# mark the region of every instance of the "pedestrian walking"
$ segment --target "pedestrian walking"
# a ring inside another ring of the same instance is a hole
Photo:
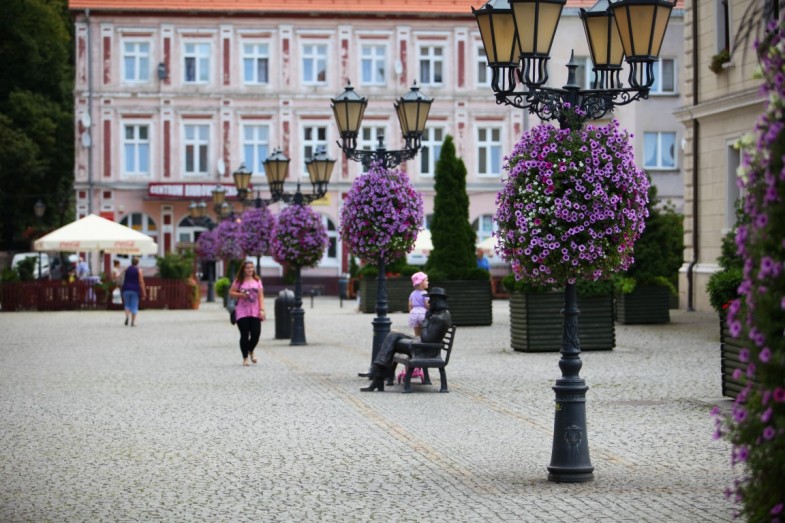
[[[135,326],[135,320],[138,313],[140,299],[146,298],[146,289],[142,271],[139,267],[139,258],[134,257],[129,267],[125,270],[122,287],[122,296],[124,305],[125,317],[125,326],[129,325],[129,317],[131,326]]]
[[[254,351],[261,335],[261,324],[265,317],[263,286],[261,279],[256,273],[254,263],[246,260],[230,288],[229,295],[237,300],[235,310],[236,324],[240,333],[240,347],[243,359],[243,366],[249,366],[249,359],[254,364],[258,363]]]

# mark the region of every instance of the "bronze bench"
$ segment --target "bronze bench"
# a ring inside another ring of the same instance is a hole
[[[431,384],[427,368],[439,368],[441,384],[440,392],[444,393],[449,392],[447,382],[445,368],[449,362],[455,335],[456,326],[452,325],[448,330],[440,343],[429,343],[416,340],[402,340],[398,343],[406,344],[410,349],[411,355],[396,352],[393,359],[394,363],[393,371],[394,375],[395,365],[400,364],[404,366],[406,370],[403,393],[411,393],[411,379],[415,368],[422,368],[424,376],[422,384]]]

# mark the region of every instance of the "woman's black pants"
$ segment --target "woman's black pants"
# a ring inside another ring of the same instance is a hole
[[[249,354],[254,351],[258,343],[261,332],[261,320],[257,317],[243,317],[238,319],[236,323],[240,333],[240,348],[244,359],[248,358]]]

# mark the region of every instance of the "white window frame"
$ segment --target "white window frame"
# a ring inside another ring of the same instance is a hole
[[[476,130],[477,158],[477,177],[501,177],[502,155],[503,131],[502,125],[498,124],[485,124],[477,126]],[[499,137],[497,141],[492,139],[494,131],[498,133]],[[497,163],[497,170],[493,169],[493,163]],[[490,139],[487,135],[490,134]]]
[[[581,89],[591,89],[594,76],[592,69],[594,65],[590,56],[577,56],[573,59],[578,65],[576,72],[576,80]]]
[[[498,224],[493,219],[493,214],[484,214],[477,217],[472,225],[477,235],[477,244],[491,237],[494,231],[498,230]]]
[[[266,160],[270,152],[270,140],[271,126],[268,124],[257,124],[245,123],[241,126],[242,148],[242,157],[245,165],[252,173],[264,175],[263,161]],[[250,131],[252,136],[247,136]],[[249,158],[249,147],[251,149]],[[266,137],[261,135],[266,133]]]
[[[200,40],[184,41],[182,46],[183,56],[183,71],[182,75],[183,79],[183,84],[190,85],[206,85],[210,83],[211,79],[212,55],[212,42]],[[194,80],[188,80],[188,69],[187,62],[190,58],[194,60]],[[189,50],[189,46],[194,46],[193,50]],[[201,77],[206,76],[206,78]]]
[[[209,176],[212,156],[212,146],[211,142],[212,132],[212,125],[208,122],[193,122],[189,123],[184,123],[182,127],[182,136],[183,152],[182,159],[183,163],[182,167],[182,171],[185,177],[200,177]],[[200,135],[190,139],[187,136],[189,127],[195,128],[195,130],[205,128],[207,136],[204,140]],[[194,147],[194,158],[193,163],[196,169],[192,171],[187,171],[188,161],[189,147]],[[205,166],[198,165],[200,155],[197,150],[204,146],[206,150]]]
[[[158,239],[159,233],[159,229],[154,219],[149,214],[138,212],[131,212],[122,217],[119,223],[144,234],[151,237],[154,241],[160,245]],[[140,261],[139,266],[143,268],[150,268],[156,266],[156,259],[157,253],[153,254],[148,254],[139,256]],[[116,254],[114,257],[121,260],[121,266],[126,267],[131,264],[132,255],[120,254]]]
[[[421,141],[421,149],[418,155],[420,158],[419,164],[420,168],[420,176],[427,177],[434,177],[437,163],[441,152],[441,148],[446,134],[446,128],[443,126],[426,126]],[[423,162],[427,162],[427,168],[423,170]],[[436,136],[440,132],[440,137]]]
[[[730,53],[733,51],[733,46],[732,33],[733,29],[731,26],[733,18],[732,8],[732,4],[730,0],[715,0],[716,26],[716,34],[715,51],[718,53],[724,50]]]
[[[142,39],[132,39],[123,39],[121,43],[122,47],[122,78],[124,84],[139,84],[150,83],[152,66],[151,68],[152,44],[150,40]],[[127,66],[130,59],[133,63],[134,74],[129,75],[130,72]],[[143,46],[147,46],[146,52],[140,49]],[[127,49],[128,46],[133,46],[133,49]]]
[[[388,47],[386,44],[374,43],[362,43],[360,46],[360,59],[359,63],[360,67],[359,76],[361,80],[361,85],[374,86],[381,86],[386,85],[387,79],[387,52]],[[366,64],[369,67],[370,77],[366,77]],[[381,74],[378,72],[381,68]]]
[[[674,131],[645,131],[643,134],[643,166],[646,170],[669,171],[677,170],[679,168],[678,163],[678,156],[676,148],[678,134]],[[668,166],[664,165],[663,158],[663,136],[668,135],[673,136],[673,166]],[[654,164],[648,163],[649,151],[647,148],[647,135],[656,135],[656,161]]]
[[[380,124],[373,124],[371,125],[362,125],[358,134],[358,149],[364,150],[375,151],[378,147],[378,139],[380,135],[384,139],[388,139],[387,130],[386,125]]]
[[[270,43],[267,41],[245,41],[241,42],[242,62],[241,67],[244,85],[269,85],[270,81]],[[259,60],[265,61],[265,73],[267,78],[264,80],[259,80]],[[251,79],[247,77],[246,63],[251,60]]]
[[[481,43],[475,43],[474,48],[475,66],[475,83],[476,87],[480,88],[491,87],[492,71],[488,65],[487,56],[484,47]],[[485,80],[481,80],[484,75]]]
[[[444,85],[445,66],[446,60],[445,61],[446,44],[438,44],[430,43],[428,44],[419,44],[417,48],[418,78],[420,85],[426,86],[439,87]],[[435,81],[437,69],[439,71],[440,81]],[[427,65],[428,75],[423,74],[423,67]],[[424,76],[428,76],[427,80]]]
[[[152,177],[152,133],[153,129],[150,121],[125,121],[121,123],[122,141],[122,151],[121,156],[123,177],[148,178]],[[146,148],[147,158],[146,157],[147,171],[140,170],[141,159],[140,150]],[[128,128],[135,128],[134,137],[129,140],[126,136],[126,132]],[[147,129],[147,139],[141,139],[139,130],[143,127]],[[129,158],[127,150],[128,146],[133,147],[133,158]],[[134,167],[132,170],[127,170],[127,162],[132,159]]]
[[[302,144],[301,166],[299,170],[301,177],[308,177],[307,169],[305,165],[305,161],[311,158],[319,146],[323,146],[327,149],[329,142],[329,125],[326,123],[314,124],[303,125],[301,130]],[[316,137],[307,138],[306,134],[308,129],[315,130]],[[324,138],[319,137],[320,131],[323,132]]]
[[[676,58],[661,58],[653,64],[654,79],[654,83],[650,89],[650,95],[673,95],[678,93],[678,63]],[[663,68],[663,63],[666,61],[672,63],[672,80],[673,90],[662,90]]]
[[[326,85],[328,74],[328,57],[329,47],[327,43],[320,41],[318,42],[303,42],[300,47],[301,53],[301,76],[303,85]],[[318,80],[320,65],[323,65],[324,79]]]
[[[328,245],[320,262],[319,267],[336,267],[339,265],[340,253],[340,241],[337,224],[328,216],[326,214],[320,213],[323,225],[328,237]],[[330,256],[330,250],[333,246],[335,251],[335,256]]]

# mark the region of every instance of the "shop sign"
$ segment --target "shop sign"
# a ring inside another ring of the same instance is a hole
[[[148,183],[148,197],[159,199],[208,199],[212,198],[212,192],[216,185],[215,183]],[[237,198],[237,188],[232,184],[220,184],[226,191],[226,198]]]

